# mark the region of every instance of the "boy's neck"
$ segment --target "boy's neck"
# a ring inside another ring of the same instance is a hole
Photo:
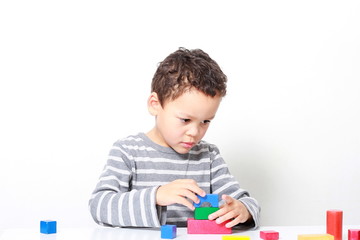
[[[158,130],[157,132],[156,127],[155,127],[150,130],[150,131],[146,133],[146,135],[150,140],[159,145],[165,147],[169,147],[168,145],[163,142],[162,142],[158,140],[162,138],[159,135]]]

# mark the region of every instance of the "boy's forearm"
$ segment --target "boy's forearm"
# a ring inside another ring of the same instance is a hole
[[[159,227],[161,224],[162,209],[155,204],[155,195],[157,187],[150,188],[139,190],[135,190],[128,192],[119,193],[112,191],[99,191],[90,199],[89,204],[90,211],[93,218],[98,224],[116,227]]]

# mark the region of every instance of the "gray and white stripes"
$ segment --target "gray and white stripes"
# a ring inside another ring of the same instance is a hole
[[[243,202],[249,210],[257,228],[259,219],[259,207],[255,199],[251,198],[246,190],[241,189],[238,183],[230,173],[216,146],[207,143],[202,141],[187,154],[178,154],[173,149],[154,144],[143,132],[115,142],[111,150],[106,164],[95,189],[89,202],[90,213],[98,224],[119,227],[131,226],[136,227],[158,227],[163,224],[175,224],[180,227],[186,225],[186,219],[193,216],[193,212],[184,206],[175,204],[167,207],[161,207],[156,205],[155,199],[157,188],[162,185],[178,179],[194,179],[202,189],[208,193],[227,194]]]

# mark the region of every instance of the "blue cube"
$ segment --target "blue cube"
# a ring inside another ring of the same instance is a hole
[[[45,220],[40,222],[40,233],[47,234],[51,234],[56,233],[56,221],[49,220]]]
[[[198,208],[199,206],[200,208],[203,203],[209,203],[211,207],[219,207],[219,198],[218,194],[206,194],[205,197],[198,196],[198,197],[200,200],[200,202],[196,204],[197,203],[193,203],[194,207]]]
[[[176,238],[176,225],[164,225],[162,226],[161,227],[161,238],[166,239],[171,239]]]

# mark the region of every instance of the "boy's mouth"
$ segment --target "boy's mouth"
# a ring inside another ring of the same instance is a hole
[[[195,144],[194,142],[181,142],[181,144],[184,148],[188,148],[188,149],[192,148]]]

